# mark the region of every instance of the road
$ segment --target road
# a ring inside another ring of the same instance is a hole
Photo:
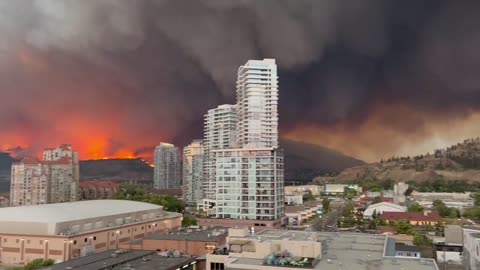
[[[324,215],[324,217],[317,223],[306,229],[306,231],[326,231],[330,232],[337,231],[337,222],[340,217],[341,217],[343,206],[336,208]]]

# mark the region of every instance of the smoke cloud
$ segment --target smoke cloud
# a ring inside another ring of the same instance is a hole
[[[138,1],[120,0],[18,0],[0,2],[0,147],[4,149],[27,148],[34,153],[43,147],[70,142],[81,152],[81,158],[145,155],[159,141],[172,141],[181,145],[196,137],[202,137],[202,119],[207,110],[220,104],[234,102],[236,69],[249,59],[276,58],[280,71],[280,120],[281,134],[286,137],[332,147],[359,158],[374,160],[386,156],[409,152],[416,153],[428,147],[437,147],[479,134],[474,127],[479,114],[480,22],[478,1],[413,1],[279,0],[142,0]]]

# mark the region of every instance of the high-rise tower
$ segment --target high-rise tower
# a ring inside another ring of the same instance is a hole
[[[160,143],[156,148],[154,154],[155,163],[154,172],[154,189],[166,189],[179,188],[181,184],[181,162],[180,158],[179,149],[172,144],[164,143]]]
[[[277,67],[274,59],[265,59],[263,60],[250,60],[238,69],[237,88],[236,92],[237,100],[237,109],[239,121],[237,127],[237,136],[238,146],[242,148],[252,148],[259,147],[278,148],[278,84]]]
[[[204,140],[205,152],[204,171],[203,194],[203,198],[215,200],[216,189],[215,178],[215,163],[213,153],[214,150],[232,148],[236,145],[236,133],[238,117],[235,105],[224,104],[219,106],[216,108],[209,110],[204,119]]]
[[[202,140],[195,140],[183,149],[183,174],[182,195],[183,199],[187,204],[191,205],[195,204],[202,199],[202,195],[204,176],[204,146]]]

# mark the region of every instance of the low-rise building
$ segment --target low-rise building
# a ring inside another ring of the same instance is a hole
[[[440,200],[445,203],[446,207],[452,207],[457,208],[461,210],[475,206],[474,205],[474,199],[470,195],[472,194],[469,192],[462,193],[432,192],[417,192],[415,191],[409,196],[420,205],[426,208],[433,208],[433,201]]]
[[[196,229],[185,229],[172,233],[158,233],[149,235],[142,239],[132,241],[124,244],[119,244],[121,249],[151,250],[162,251],[177,250],[184,254],[195,256],[203,256],[214,252],[214,250],[224,245],[227,237],[227,228],[215,228],[204,230],[198,228]]]
[[[267,230],[260,233],[252,233],[247,229],[229,229],[229,235],[227,239],[227,252],[223,251],[207,255],[207,270],[230,269],[270,270],[293,269],[318,269],[327,270],[350,269],[360,270],[377,269],[394,269],[439,270],[434,260],[414,257],[395,257],[395,245],[387,245],[387,238],[384,236],[368,234],[321,232],[292,231],[278,230]],[[392,256],[388,253],[393,251]]]
[[[285,195],[285,204],[288,205],[293,206],[298,205],[302,205],[303,203],[303,195]]]
[[[368,206],[366,210],[363,213],[364,220],[365,219],[370,219],[374,213],[377,215],[383,214],[381,213],[386,212],[405,212],[407,211],[407,207],[398,205],[396,204],[386,202],[383,202],[374,204]]]
[[[444,230],[445,237],[441,238],[433,238],[433,246],[435,257],[438,263],[443,263],[461,265],[463,262],[463,227],[456,225],[447,225]]]
[[[323,190],[323,194],[330,195],[334,195],[343,194],[345,190],[345,188],[353,189],[360,193],[361,189],[358,185],[354,184],[325,184]]]
[[[386,256],[391,256],[399,258],[421,258],[421,249],[417,246],[413,245],[412,243],[408,243],[408,244],[398,242],[396,239],[389,236],[386,240],[385,253]]]
[[[11,264],[22,264],[30,262],[36,259],[52,259],[56,261],[67,261],[71,259],[111,249],[116,249],[121,244],[159,232],[169,232],[176,231],[181,225],[182,216],[177,213],[167,212],[160,206],[146,203],[122,200],[90,200],[74,202],[40,205],[0,208],[0,234],[1,248],[0,259],[2,263]]]
[[[313,202],[308,202],[302,205],[294,206],[286,206],[285,213],[287,221],[287,225],[294,226],[300,225],[311,219],[313,217],[323,213],[323,207],[321,202],[315,201],[311,201]]]
[[[182,256],[178,253],[169,255],[170,254],[157,254],[157,252],[140,250],[109,250],[65,262],[56,264],[43,269],[46,270],[63,270],[67,269],[74,270],[123,270],[128,269],[132,270],[136,269],[141,270],[176,270],[180,269],[185,270],[196,270],[196,260],[194,257],[186,256]]]
[[[402,220],[416,226],[430,225],[434,225],[437,223],[443,222],[442,218],[438,214],[434,212],[390,212],[385,211],[380,215],[380,219],[389,222],[393,222]]]
[[[464,226],[463,229],[463,252],[465,264],[465,270],[476,270],[480,269],[480,227],[476,226]]]
[[[108,181],[86,181],[80,183],[80,192],[79,196],[80,200],[93,200],[108,199],[112,199],[115,193],[118,192],[119,186],[118,182]]]
[[[284,187],[286,196],[287,195],[296,194],[305,194],[309,192],[313,195],[316,196],[321,195],[321,194],[323,190],[323,186],[315,185],[301,185],[299,186],[286,186]]]

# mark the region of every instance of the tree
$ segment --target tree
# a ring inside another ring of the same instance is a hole
[[[349,203],[343,208],[342,212],[342,216],[347,217],[352,217],[353,215],[354,206],[353,203]]]
[[[470,196],[473,197],[474,201],[474,205],[476,206],[480,206],[480,193],[478,192],[474,193]]]
[[[329,212],[330,208],[329,209],[330,205],[330,200],[328,198],[324,198],[322,201],[323,212],[325,213]]]
[[[410,223],[403,220],[400,220],[395,222],[394,221],[394,225],[397,230],[398,233],[401,234],[407,234],[412,235],[414,232],[415,231],[413,225],[410,224]]]
[[[384,201],[383,200],[381,197],[375,197],[372,202],[372,204],[380,203]]]
[[[149,193],[149,194],[146,193],[144,187],[140,185],[130,184],[122,184],[119,189],[119,190],[113,197],[116,199],[125,200],[129,200],[145,202],[159,205],[163,206],[166,211],[183,213],[185,207],[185,203],[175,197],[169,195],[163,196]]]
[[[344,190],[344,196],[349,199],[351,199],[356,196],[357,196],[357,191],[354,189],[347,187],[345,187]]]
[[[423,212],[424,210],[425,209],[416,202],[415,202],[411,204],[410,204],[408,208],[408,211],[411,212]]]
[[[312,201],[316,200],[316,198],[313,194],[312,196],[312,193],[309,189],[306,194],[303,195],[303,201]]]
[[[16,267],[8,268],[8,270],[35,270],[44,268],[50,266],[54,264],[54,260],[50,259],[45,260],[43,259],[36,259],[31,262],[27,264],[22,267]]]
[[[193,225],[197,225],[197,220],[193,217],[188,216],[184,216],[182,220],[182,226],[184,227],[188,227]]]

